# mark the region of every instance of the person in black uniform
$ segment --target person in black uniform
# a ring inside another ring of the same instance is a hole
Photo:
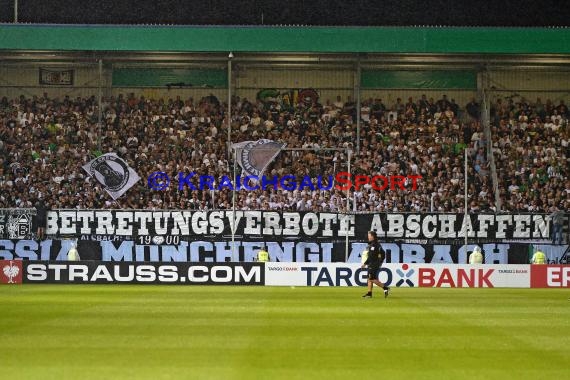
[[[385,251],[381,247],[378,241],[376,231],[368,231],[368,241],[369,243],[367,248],[368,256],[365,262],[363,263],[362,268],[366,266],[368,267],[368,279],[367,283],[368,287],[368,292],[361,297],[372,297],[373,284],[383,288],[385,298],[389,295],[390,288],[378,280],[378,272],[385,259]]]
[[[47,207],[44,201],[40,199],[36,205],[36,209],[37,213],[36,215],[37,233],[37,237],[40,241],[45,239],[45,233],[47,217]]]

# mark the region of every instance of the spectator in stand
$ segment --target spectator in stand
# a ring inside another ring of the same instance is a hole
[[[465,108],[467,112],[470,117],[476,120],[479,120],[480,116],[480,107],[479,103],[476,102],[475,98],[471,98],[473,99],[467,104]]]
[[[556,206],[554,206],[551,211],[553,212],[548,216],[548,219],[552,220],[552,238],[553,244],[561,245],[563,242],[563,238],[562,233],[564,221],[565,213]]]
[[[47,207],[43,199],[40,198],[36,205],[36,220],[37,230],[36,235],[38,239],[43,240],[45,237],[45,231],[47,219]]]

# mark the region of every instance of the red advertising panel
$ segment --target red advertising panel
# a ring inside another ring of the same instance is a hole
[[[22,260],[0,260],[0,284],[22,284],[22,276],[23,272],[22,267]]]
[[[531,288],[570,288],[570,266],[566,265],[531,265]]]

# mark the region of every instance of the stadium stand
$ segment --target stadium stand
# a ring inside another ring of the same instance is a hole
[[[146,176],[155,171],[166,171],[173,179],[178,172],[206,174],[219,178],[223,175],[231,176],[226,143],[227,129],[226,113],[227,105],[212,95],[199,99],[148,99],[131,95],[106,98],[103,107],[104,125],[98,139],[96,97],[51,99],[46,93],[42,97],[0,99],[0,208],[33,207],[37,199],[44,199],[51,208],[227,209],[232,207],[230,190],[225,189],[219,192],[179,190],[173,185],[166,191],[151,191],[146,184]],[[394,191],[377,191],[368,186],[350,194],[351,211],[418,211],[463,212],[463,149],[469,146],[471,154],[469,168],[469,212],[496,211],[483,130],[479,121],[478,103],[474,99],[462,108],[444,95],[438,101],[419,96],[387,106],[374,99],[362,102],[361,150],[352,161],[352,173],[391,175],[422,174],[418,190]],[[497,166],[503,210],[548,212],[555,204],[567,210],[570,181],[568,174],[568,107],[562,102],[556,106],[549,100],[545,103],[510,98],[497,100],[492,106],[492,140]],[[235,97],[232,106],[232,142],[266,138],[286,142],[288,147],[315,148],[311,151],[282,153],[267,170],[268,175],[329,175],[346,169],[346,158],[342,152],[324,153],[317,149],[327,147],[347,147],[356,141],[354,102],[340,100],[308,104],[301,102],[289,109],[280,109],[278,105]],[[235,208],[244,210],[267,209],[327,211],[346,211],[346,193],[339,191],[287,191],[272,190],[240,191]],[[100,152],[117,152],[144,179],[118,202],[113,202],[95,180],[86,175],[80,167]]]
[[[505,211],[538,212],[552,212],[555,205],[565,209],[569,209],[570,182],[568,176],[569,141],[568,126],[568,109],[563,100],[556,106],[548,99],[544,105],[539,97],[533,104],[522,97],[506,99],[499,99],[492,108],[493,147],[498,165],[499,186]]]

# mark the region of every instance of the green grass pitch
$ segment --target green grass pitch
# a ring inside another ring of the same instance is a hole
[[[386,300],[377,289],[373,299],[361,299],[364,288],[216,287],[191,286],[59,285],[0,286],[0,372],[3,379],[381,379],[565,379],[570,373],[570,294],[569,290],[523,289],[393,289],[392,295]]]

